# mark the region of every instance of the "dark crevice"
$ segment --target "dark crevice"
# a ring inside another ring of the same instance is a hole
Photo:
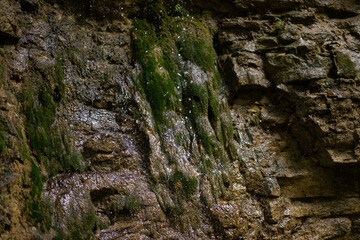
[[[118,194],[118,191],[116,189],[112,188],[101,188],[103,189],[95,190],[91,191],[90,194],[92,202],[99,202],[103,199],[112,195]]]
[[[334,19],[342,19],[351,18],[357,16],[358,14],[354,12],[348,10],[342,9],[332,8],[326,7],[324,7],[319,9],[319,12],[326,14],[329,18]]]
[[[213,37],[213,47],[216,52],[217,56],[223,55],[222,54],[222,49],[219,42],[219,34],[220,33],[216,32]]]
[[[19,38],[11,35],[4,32],[1,32],[0,30],[0,45],[9,45],[16,44],[19,40]]]

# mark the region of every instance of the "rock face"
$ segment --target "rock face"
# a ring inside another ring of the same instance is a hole
[[[207,1],[79,1],[1,0],[0,8],[0,239],[360,239],[360,191],[359,187],[360,161],[360,4],[355,0],[305,1],[301,0]]]

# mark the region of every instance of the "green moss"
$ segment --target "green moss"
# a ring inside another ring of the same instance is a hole
[[[176,77],[175,68],[170,56],[168,54],[164,54],[161,49],[159,53],[154,52],[157,44],[159,44],[159,40],[155,32],[155,26],[143,20],[136,20],[135,23],[136,35],[136,39],[134,40],[135,52],[136,57],[140,63],[142,68],[142,72],[139,77],[140,88],[142,88],[150,104],[155,121],[160,125],[164,123],[164,119],[163,112],[167,109],[173,109],[176,105],[176,99],[174,99],[175,93],[175,87]],[[162,68],[165,68],[169,76],[163,75],[158,71]]]
[[[214,198],[217,203],[219,197],[217,192],[212,182],[211,182],[210,186],[213,198]]]
[[[190,98],[193,99],[193,102],[200,102],[201,106],[201,113],[203,114],[207,114],[208,109],[209,99],[207,88],[203,86],[198,84],[190,83],[185,90],[186,91],[186,95]]]
[[[52,240],[67,240],[82,239],[87,240],[91,239],[94,232],[98,228],[99,222],[96,216],[94,207],[91,205],[87,211],[82,211],[80,212],[73,209],[70,210],[70,217],[67,221],[66,226],[60,226],[59,221],[55,218],[55,227],[57,235]],[[68,231],[66,233],[62,227],[66,227]]]
[[[198,184],[198,182],[196,178],[194,177],[188,177],[184,175],[181,171],[177,170],[176,170],[172,177],[170,182],[173,188],[181,188],[181,191],[186,199],[190,199],[192,195],[196,192]]]
[[[139,211],[140,209],[140,200],[139,196],[135,194],[131,194],[131,195],[127,197],[127,200],[125,204],[125,208],[132,213],[135,213]]]
[[[214,117],[215,118],[217,119],[219,117],[220,113],[220,108],[218,100],[218,94],[213,90],[209,88],[208,93],[209,91],[209,105],[212,113]]]
[[[213,72],[215,68],[215,64],[214,66],[215,61],[216,53],[213,48],[209,43],[204,40],[200,39],[201,40],[193,39],[183,39],[185,40],[181,40],[176,43],[180,53],[184,60],[188,60],[194,63],[203,69],[204,71]]]
[[[25,130],[30,146],[34,153],[39,163],[43,163],[49,172],[49,176],[53,176],[60,172],[78,172],[83,170],[81,156],[69,146],[69,137],[64,129],[60,129],[59,125],[53,126],[56,116],[56,112],[57,106],[49,87],[40,82],[32,85],[39,85],[39,89],[36,89],[31,86],[26,87],[21,95],[21,99],[26,119],[25,124]]]
[[[205,175],[206,173],[206,175],[210,173],[213,168],[213,164],[210,158],[206,158],[202,156],[200,156],[200,160],[199,163],[202,163],[197,167],[201,168],[201,170]]]
[[[199,18],[195,20],[182,14],[182,9],[178,7],[168,14],[162,6],[144,6],[143,15],[138,16],[143,19],[134,20],[134,35],[133,43],[134,55],[142,70],[135,84],[137,89],[149,101],[156,126],[156,130],[161,132],[161,127],[169,123],[164,118],[164,111],[174,110],[190,120],[186,123],[188,128],[194,130],[199,144],[204,148],[206,154],[211,157],[202,159],[197,162],[202,171],[210,172],[214,166],[211,159],[215,156],[217,160],[221,160],[225,148],[229,146],[229,142],[232,138],[232,125],[229,115],[226,121],[221,118],[224,108],[219,102],[219,87],[221,83],[221,77],[215,66],[216,55],[212,41],[212,34],[205,22]],[[190,198],[197,188],[197,182],[193,179],[185,177],[181,172],[176,171],[171,178],[170,182],[176,193],[181,193],[186,199]],[[190,61],[198,66],[214,79],[204,84],[196,84],[186,78],[187,74],[180,72],[182,60]],[[217,136],[211,136],[205,120],[207,116],[211,124]],[[181,134],[175,134],[175,141],[178,146],[182,145],[184,140]],[[177,160],[169,158],[175,165]],[[166,154],[166,148],[162,149]],[[165,177],[160,181],[166,181]],[[177,196],[177,200],[182,199]]]
[[[272,27],[273,28],[273,32],[278,33],[284,30],[285,26],[285,24],[286,24],[284,20],[283,20],[278,17],[274,17],[274,23]]]
[[[177,146],[182,146],[185,140],[184,138],[184,134],[182,132],[178,132],[175,136],[175,142]]]
[[[184,17],[190,14],[189,13],[186,9],[184,9],[180,4],[176,4],[178,5],[175,5],[174,10],[175,15],[181,16]]]
[[[203,114],[204,107],[200,104],[201,101],[194,101],[191,103],[185,104],[189,107],[190,104],[190,110],[188,110],[189,116],[192,122],[197,138],[199,139],[205,150],[209,155],[213,155],[213,150],[211,137],[209,136],[208,131],[203,125],[201,121],[201,117]]]
[[[178,205],[174,205],[176,206],[166,206],[166,207],[165,211],[164,211],[167,216],[169,216],[173,217],[178,216],[182,214],[182,210],[180,206]]]
[[[42,179],[41,176],[39,169],[33,161],[32,160],[31,167],[30,177],[31,181],[31,188],[30,193],[31,197],[35,200],[39,200],[41,196],[43,185]]]
[[[338,74],[342,76],[348,77],[352,77],[353,78],[357,76],[356,64],[350,59],[349,55],[342,53],[337,53],[335,58],[337,69],[338,67]]]
[[[54,94],[55,92],[55,97],[56,101],[60,101],[65,95],[65,87],[63,71],[62,64],[62,59],[61,55],[58,55],[56,58],[56,63],[51,72],[52,79],[55,85]]]
[[[9,132],[10,130],[7,123],[7,119],[2,115],[0,115],[0,131],[2,131]]]
[[[51,218],[52,213],[52,209],[48,201],[41,200],[42,191],[43,187],[43,181],[39,169],[33,160],[31,163],[31,168],[30,177],[31,181],[30,188],[30,195],[31,199],[27,201],[27,207],[30,214],[30,217],[34,223],[40,230],[42,233],[50,229],[52,223]]]
[[[74,65],[76,65],[80,67],[82,67],[83,62],[85,57],[84,56],[84,52],[78,49],[74,48],[73,48],[69,50],[69,58],[70,62]]]
[[[52,152],[50,164],[50,175],[53,176],[60,172],[82,172],[83,170],[82,160],[82,156],[73,149],[70,144],[68,133],[65,129],[58,129],[58,131],[52,134],[51,145]]]
[[[223,151],[221,147],[221,145],[220,147],[218,141],[217,143],[213,148],[213,150],[214,148],[213,153],[214,151],[213,156],[218,159],[221,158],[222,154],[223,156]]]
[[[260,120],[258,116],[256,115],[252,116],[250,119],[250,123],[254,126],[259,126],[260,124]]]
[[[197,136],[199,137],[202,144],[205,149],[205,150],[210,156],[213,155],[213,148],[211,139],[206,130],[200,127],[200,129],[201,130],[197,131]]]
[[[135,194],[126,195],[122,196],[117,199],[111,204],[111,208],[112,212],[116,215],[128,214],[133,214],[137,213],[140,209],[140,198],[137,194],[133,193]]]
[[[60,239],[91,239],[93,232],[97,227],[97,225],[98,221],[96,216],[94,207],[91,207],[88,211],[81,213],[84,215],[83,216],[80,220],[78,216],[79,213],[72,212],[74,216],[73,221],[69,220],[67,226],[70,233],[70,236],[59,238]]]

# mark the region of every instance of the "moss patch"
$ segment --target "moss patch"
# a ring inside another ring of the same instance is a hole
[[[41,174],[39,169],[36,164],[32,160],[31,164],[30,181],[31,179],[30,188],[30,194],[31,198],[27,202],[27,206],[30,216],[36,227],[42,232],[44,232],[50,229],[52,223],[51,219],[52,211],[50,204],[48,202],[41,199],[41,196],[43,188],[43,182]]]
[[[137,213],[140,209],[140,197],[136,194],[129,194],[131,195],[127,195],[121,196],[114,201],[111,205],[111,209],[114,214],[117,215],[129,214],[133,214]]]
[[[165,123],[163,114],[165,110],[185,109],[186,115],[189,115],[199,140],[208,154],[212,155],[212,141],[206,129],[202,125],[201,120],[201,116],[208,115],[209,110],[215,120],[219,116],[218,91],[220,79],[220,75],[216,69],[215,62],[216,53],[212,45],[211,35],[205,24],[190,17],[178,17],[169,16],[163,7],[156,4],[153,6],[148,6],[144,8],[143,19],[136,19],[134,22],[134,44],[135,56],[143,69],[139,77],[138,85],[139,91],[144,93],[150,104],[154,118],[158,128]],[[207,72],[213,76],[213,82],[202,86],[182,78],[183,74],[179,71],[179,56],[185,60],[190,61],[199,66],[203,71]],[[175,16],[178,16],[181,11],[178,7],[174,12]],[[184,85],[183,81],[187,81],[189,83]],[[184,98],[193,100],[192,101],[184,100]]]
[[[94,208],[91,208],[90,210],[84,213],[85,216],[80,220],[79,218],[78,221],[74,221],[72,224],[68,224],[68,228],[70,231],[70,238],[68,239],[91,239],[93,232],[97,227],[97,219],[96,217]]]
[[[98,220],[96,216],[94,207],[92,205],[87,211],[77,212],[73,209],[70,211],[72,211],[70,215],[72,216],[71,219],[68,219],[67,224],[67,228],[70,232],[66,233],[64,231],[60,230],[57,231],[57,236],[54,237],[53,240],[74,239],[82,239],[86,240],[91,239],[92,236],[94,231],[98,228]]]
[[[50,74],[44,80],[40,75],[37,80],[32,79],[24,83],[23,90],[19,96],[19,100],[22,105],[22,109],[25,116],[24,122],[25,132],[19,127],[16,128],[16,133],[21,141],[18,142],[18,147],[21,152],[21,157],[23,161],[27,161],[31,160],[31,170],[29,174],[30,180],[30,195],[26,201],[26,211],[34,224],[41,232],[46,232],[52,227],[53,211],[49,201],[42,199],[42,195],[43,181],[59,173],[68,172],[79,172],[83,170],[82,157],[75,150],[71,144],[70,138],[65,126],[56,122],[56,118],[58,103],[64,99],[65,87],[63,80],[61,57],[58,57],[55,66],[49,69]],[[43,169],[41,174],[39,169]],[[29,144],[20,144],[26,142]]]
[[[155,120],[158,125],[164,124],[164,118],[163,114],[166,109],[174,109],[176,106],[178,97],[175,91],[175,86],[178,80],[176,72],[176,66],[173,61],[173,58],[168,51],[165,42],[167,41],[161,41],[155,31],[155,25],[142,20],[138,19],[135,20],[136,38],[134,39],[135,55],[142,67],[142,71],[139,77],[139,83],[140,91],[144,92],[151,106],[152,112]]]
[[[193,39],[182,39],[184,40],[177,41],[177,46],[178,48],[180,53],[184,59],[190,61],[194,63],[200,67],[205,71],[214,71],[215,67],[214,63],[216,55],[215,51],[212,45],[204,40],[200,39],[201,40]]]
[[[168,197],[172,199],[170,206],[162,206],[163,211],[175,222],[180,222],[178,214],[182,214],[181,209],[184,203],[192,199],[198,188],[198,180],[194,177],[189,176],[177,169],[182,169],[173,154],[167,152],[168,143],[163,142],[169,139],[164,130],[174,127],[173,121],[165,119],[165,116],[172,116],[176,113],[175,119],[183,118],[185,126],[191,135],[195,133],[199,148],[195,157],[198,169],[212,184],[211,188],[215,199],[219,199],[220,192],[224,191],[223,184],[215,180],[218,173],[212,170],[219,168],[222,163],[226,163],[226,150],[232,138],[232,125],[226,102],[221,104],[220,91],[221,78],[216,66],[216,53],[213,47],[213,36],[205,20],[201,17],[194,18],[185,13],[179,6],[175,7],[172,13],[168,14],[162,6],[146,6],[143,15],[134,21],[133,45],[135,60],[141,65],[141,71],[135,84],[138,90],[149,101],[155,125],[155,129],[161,137],[166,136],[162,140],[162,150],[168,158],[170,167],[176,169],[171,176],[162,175],[160,179],[161,184],[168,185],[172,191]],[[207,75],[207,79],[195,79],[197,74],[188,74],[189,70],[185,65],[187,61],[191,62]],[[174,133],[175,143],[179,148],[188,146],[183,137],[188,135],[179,130]],[[124,209],[124,202],[122,202],[119,209]]]
[[[55,120],[57,107],[52,94],[48,87],[44,84],[41,84],[38,90],[31,87],[26,88],[22,94],[21,98],[26,119],[25,124],[25,131],[31,147],[39,163],[49,166],[49,175],[53,176],[60,172],[71,172],[82,171],[81,156],[69,146],[69,138],[65,130],[61,128],[57,125],[53,126]]]
[[[341,76],[345,77],[354,78],[357,76],[357,72],[355,63],[352,61],[349,55],[339,52],[336,54],[335,61],[338,70],[338,74]]]
[[[53,82],[55,85],[54,91],[55,97],[56,100],[59,101],[63,99],[65,95],[65,87],[63,71],[62,66],[62,59],[61,55],[58,55],[56,59],[56,63],[52,70],[52,74]]]
[[[190,199],[192,195],[196,192],[198,184],[198,182],[196,178],[194,177],[188,177],[184,175],[181,171],[177,170],[176,170],[172,177],[170,182],[173,188],[178,191],[181,191],[186,199]]]

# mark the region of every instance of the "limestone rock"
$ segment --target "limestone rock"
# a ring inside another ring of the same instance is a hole
[[[278,54],[268,53],[266,56],[266,70],[269,77],[273,82],[277,84],[293,82],[300,81],[307,81],[319,79],[324,78],[328,75],[331,66],[331,62],[329,58],[318,55],[314,55],[306,60],[292,54]]]
[[[337,238],[341,238],[345,239],[350,237],[349,234],[351,226],[351,221],[347,218],[329,218],[327,219],[311,219],[307,220],[299,230],[294,234],[292,239],[307,239],[311,236],[315,234],[320,238],[324,239]]]
[[[353,52],[346,50],[340,50],[335,52],[335,62],[337,69],[337,73],[340,77],[353,78],[358,77],[358,75],[360,68],[360,60],[358,57],[358,55]]]
[[[224,67],[224,72],[226,73],[229,83],[233,88],[234,91],[253,88],[267,88],[270,86],[270,82],[266,78],[263,72],[263,64],[261,58],[254,54],[244,52],[240,52],[234,56],[230,56],[225,60]]]
[[[0,38],[1,38],[0,42],[1,44],[10,43],[15,43],[20,39],[22,32],[21,34],[21,29],[19,25],[18,20],[17,14],[19,13],[19,4],[13,1],[4,0],[0,4]]]

